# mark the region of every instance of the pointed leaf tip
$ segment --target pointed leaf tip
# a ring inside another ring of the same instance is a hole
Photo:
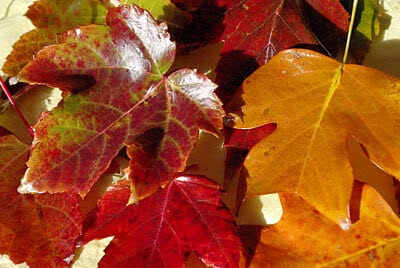
[[[250,76],[243,84],[243,100],[245,104],[242,108],[244,124],[239,127],[251,127],[270,122],[276,122],[278,126],[273,134],[256,145],[250,152],[245,162],[249,175],[248,184],[248,195],[253,195],[284,191],[293,191],[300,195],[327,217],[347,228],[348,209],[354,177],[348,156],[347,145],[348,136],[352,136],[365,147],[372,161],[397,178],[400,173],[400,150],[397,133],[400,132],[398,100],[400,93],[400,80],[366,67],[355,65],[345,65],[342,70],[341,63],[313,51],[298,49],[291,49],[280,53]]]
[[[139,267],[183,267],[189,252],[194,251],[202,260],[205,264],[217,267],[238,267],[242,246],[238,236],[238,231],[233,217],[221,200],[222,193],[219,185],[205,178],[189,175],[177,177],[163,189],[134,205],[126,205],[129,197],[129,186],[127,181],[118,184],[109,189],[100,202],[95,221],[89,229],[84,234],[85,241],[113,235],[114,239],[105,251],[106,253],[100,263],[100,267],[121,266],[134,264]]]
[[[42,117],[35,127],[36,133],[31,156],[28,163],[29,168],[20,191],[29,190],[55,192],[74,191],[84,196],[124,145],[130,147],[132,159],[135,151],[145,153],[131,161],[135,171],[135,176],[142,178],[141,183],[149,185],[152,189],[140,196],[147,195],[169,181],[175,172],[182,171],[187,158],[197,139],[199,128],[216,134],[222,126],[223,111],[220,102],[214,93],[216,86],[206,77],[193,70],[186,69],[178,70],[167,77],[163,76],[174,60],[175,44],[171,41],[165,24],[157,24],[149,13],[135,6],[122,6],[110,9],[106,20],[109,26],[95,25],[84,26],[70,31],[60,36],[59,43],[45,48],[20,72],[24,80],[34,83],[43,83],[53,86],[60,86],[62,90],[69,91],[73,88],[85,88],[84,90],[68,95],[59,107]],[[79,86],[79,81],[76,77],[92,77],[96,83],[90,88],[84,87],[88,85],[86,79],[82,79],[83,87]],[[159,140],[155,139],[151,148],[141,142],[149,135],[157,135]],[[145,155],[150,148],[153,154]],[[144,163],[138,159],[148,159]]]

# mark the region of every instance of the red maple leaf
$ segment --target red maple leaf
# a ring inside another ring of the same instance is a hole
[[[217,267],[238,267],[241,249],[241,243],[238,237],[236,224],[233,217],[221,200],[221,188],[213,182],[205,178],[191,175],[177,177],[165,188],[142,200],[137,204],[127,205],[130,194],[130,186],[127,180],[121,181],[117,184],[110,187],[99,203],[94,221],[88,221],[91,225],[84,234],[85,242],[98,238],[102,238],[113,235],[114,239],[105,251],[106,254],[100,262],[99,267],[148,267],[182,267],[190,251],[195,251],[205,264]]]
[[[22,70],[20,76],[32,83],[43,83],[55,87],[59,87],[66,92],[75,92],[66,97],[60,106],[43,116],[35,127],[36,132],[31,156],[28,163],[29,168],[19,190],[24,192],[41,191],[55,192],[74,191],[84,196],[92,185],[107,168],[112,160],[125,145],[129,146],[132,165],[136,165],[131,176],[136,184],[135,190],[139,198],[149,195],[174,177],[175,172],[183,171],[187,158],[197,139],[199,128],[215,134],[222,125],[222,111],[220,102],[213,92],[217,86],[208,79],[194,70],[182,69],[164,77],[174,59],[175,45],[170,39],[165,24],[157,24],[149,13],[135,6],[122,6],[108,10],[107,26],[99,25],[84,26],[67,32],[58,38],[58,44],[47,47],[38,53],[33,61]],[[150,146],[152,154],[143,157]],[[147,145],[149,138],[154,146]]]

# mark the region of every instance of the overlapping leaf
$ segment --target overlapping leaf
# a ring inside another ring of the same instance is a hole
[[[243,84],[243,100],[245,104],[242,108],[244,127],[253,127],[269,122],[277,122],[277,129],[269,137],[256,145],[250,152],[245,162],[249,175],[248,186],[248,194],[253,195],[284,191],[296,192],[325,215],[346,228],[349,222],[347,209],[353,182],[353,175],[347,152],[347,137],[352,136],[365,147],[371,160],[392,175],[400,178],[400,146],[398,134],[400,130],[400,80],[368,68],[355,65],[342,65],[334,60],[312,51],[296,49],[282,52],[250,76]]]
[[[19,96],[16,97],[15,102],[29,123],[34,126],[43,111],[48,111],[56,106],[61,97],[58,90],[53,89],[43,86],[32,86],[25,84],[21,85],[17,84],[16,87],[22,87],[23,89]],[[25,125],[10,103],[8,101],[4,101],[0,106],[1,111],[0,114],[0,125],[15,135],[21,140],[27,143],[32,143],[32,137]]]
[[[139,6],[144,9],[148,10],[152,15],[154,17],[162,21],[167,21],[170,26],[178,28],[182,28],[190,22],[190,15],[182,10],[178,8],[169,0],[155,0],[151,1],[141,0],[118,0],[120,4],[135,4]]]
[[[34,54],[45,46],[56,43],[57,34],[76,27],[93,23],[104,23],[109,1],[95,0],[40,0],[33,3],[30,7],[26,15],[37,28],[22,35],[18,41],[13,46],[13,50],[7,58],[7,60],[3,67],[3,72],[11,76],[16,75],[28,62],[32,60]]]
[[[20,142],[14,136],[1,136],[0,142],[0,254],[7,254],[16,263],[26,262],[31,267],[69,267],[76,247],[76,239],[81,233],[81,218],[78,206],[78,197],[73,194],[63,194],[21,195],[16,191],[25,170],[25,162],[28,157],[29,150],[28,146]]]
[[[362,189],[359,219],[349,230],[345,231],[319,213],[302,199],[291,194],[287,193],[281,195],[281,200],[284,210],[283,217],[279,223],[262,229],[253,253],[252,258],[248,260],[249,267],[374,267],[396,267],[400,262],[400,220],[381,196],[370,186],[364,185]],[[247,230],[242,232],[245,243],[250,246],[255,242],[250,235],[251,228],[247,227]]]
[[[126,206],[130,195],[129,183],[122,181],[118,185],[111,186],[100,202],[96,215],[96,219],[84,235],[86,242],[96,238],[101,238],[113,235],[114,239],[105,251],[105,255],[99,264],[99,267],[129,267],[133,265],[139,267],[184,267],[184,262],[190,251],[195,251],[205,264],[217,267],[238,267],[241,249],[241,245],[233,217],[221,201],[221,190],[219,186],[205,178],[193,176],[182,176],[176,178],[165,188],[159,191],[135,205]]]
[[[246,0],[242,1],[234,0],[220,0],[220,5],[226,8],[224,23],[225,29],[220,39],[224,41],[224,45],[222,51],[222,56],[217,69],[218,74],[217,81],[223,90],[228,91],[224,94],[229,94],[239,86],[243,80],[260,65],[264,64],[281,50],[291,48],[297,45],[320,45],[304,19],[304,15],[296,2],[291,0]],[[348,28],[348,14],[337,0],[321,1],[307,0],[306,2],[336,26],[346,32]]]
[[[359,21],[355,29],[354,34],[352,38],[352,53],[355,58],[358,62],[362,62],[363,59],[366,53],[369,51],[372,41],[382,34],[385,25],[384,21],[388,19],[387,14],[385,14],[384,10],[377,0],[364,0],[359,4],[360,16]]]
[[[170,41],[165,24],[158,25],[148,13],[135,6],[122,6],[110,9],[107,19],[108,26],[91,25],[72,30],[59,37],[59,44],[47,47],[39,53],[35,58],[20,74],[23,79],[37,83],[45,83],[51,86],[57,86],[65,91],[80,92],[76,94],[70,94],[60,106],[43,117],[35,127],[36,132],[32,154],[28,163],[29,168],[20,188],[21,192],[40,191],[59,192],[72,190],[84,195],[108,166],[113,158],[126,143],[135,149],[129,151],[134,164],[140,166],[132,171],[134,177],[143,179],[140,183],[146,186],[142,195],[140,185],[136,188],[140,197],[147,195],[169,181],[175,172],[182,170],[187,158],[197,139],[199,128],[215,133],[221,125],[222,112],[219,101],[213,92],[216,86],[204,76],[193,70],[182,69],[166,77],[162,76],[170,67],[174,59],[175,45]],[[141,157],[151,148],[151,162],[147,162],[148,157]],[[148,142],[155,134],[157,139],[151,140],[153,146],[148,146]]]
[[[252,147],[272,133],[276,128],[276,124],[270,123],[258,127],[247,129],[238,129],[227,127],[224,128],[224,146],[226,149],[226,153],[224,177],[224,186],[228,187],[233,180],[238,176],[238,184],[236,194],[236,206],[235,211],[238,211],[242,203],[246,193],[246,177],[243,171],[243,163],[248,153]]]

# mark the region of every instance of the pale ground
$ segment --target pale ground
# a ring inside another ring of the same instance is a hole
[[[384,35],[382,41],[374,43],[372,48],[365,60],[365,64],[396,76],[400,76],[400,26],[400,1],[396,0],[384,0],[384,7],[392,17],[391,22],[392,27],[387,30]],[[29,30],[33,27],[30,22],[26,18],[22,16],[26,11],[27,6],[34,1],[31,0],[0,0],[3,4],[0,10],[0,67],[11,49],[12,44],[18,39],[21,34]],[[278,196],[277,195],[261,196],[264,205],[261,209],[264,215],[264,219],[260,219],[255,216],[248,216],[252,214],[257,215],[260,211],[252,211],[252,204],[245,204],[243,209],[248,209],[246,212],[247,218],[239,217],[239,222],[243,224],[258,223],[263,223],[272,224],[278,221],[282,214]],[[103,255],[103,249],[109,243],[110,239],[98,241],[93,241],[87,245],[73,268],[89,268],[96,267],[96,264]],[[214,153],[207,152],[207,155],[218,155],[223,156],[224,152],[219,149],[218,142],[211,137],[205,136],[201,142],[214,143]],[[0,268],[17,267],[28,267],[24,264],[16,265],[11,262],[7,256],[0,256]],[[217,180],[222,171],[214,170],[208,175]],[[216,165],[213,159],[214,166],[223,166],[221,165]],[[198,152],[197,155],[202,154],[202,152]],[[258,202],[256,199],[251,202]],[[219,161],[223,161],[221,156]],[[206,171],[210,168],[204,168]],[[192,159],[195,163],[197,160]]]

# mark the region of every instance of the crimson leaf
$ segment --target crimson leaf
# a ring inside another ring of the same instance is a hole
[[[85,242],[98,238],[102,238],[113,235],[114,239],[105,251],[106,254],[100,262],[98,267],[131,267],[134,263],[135,267],[183,267],[185,259],[192,250],[196,252],[205,264],[217,267],[238,267],[241,249],[241,243],[238,238],[237,229],[234,219],[221,200],[221,190],[218,185],[205,178],[193,176],[182,176],[176,178],[166,187],[135,205],[127,205],[130,194],[129,184],[126,180],[110,187],[100,202],[96,214],[96,219],[91,222],[92,226],[88,229],[84,235]]]
[[[136,157],[133,149],[130,154],[135,164],[144,167],[145,172],[138,168],[132,176],[142,180],[145,189],[141,191],[140,184],[137,188],[140,197],[146,196],[171,180],[174,173],[182,170],[190,152],[198,136],[198,127],[210,132],[217,132],[221,125],[222,112],[220,102],[213,93],[215,86],[212,82],[193,70],[182,69],[164,78],[164,75],[174,61],[175,45],[170,41],[166,25],[156,23],[150,14],[135,6],[123,6],[110,9],[107,18],[107,26],[95,25],[84,26],[67,32],[59,38],[59,44],[47,47],[38,53],[34,60],[24,68],[20,75],[24,79],[32,83],[43,83],[58,87],[67,92],[80,92],[67,96],[62,104],[41,119],[35,127],[36,134],[34,139],[32,153],[28,163],[29,168],[20,188],[20,192],[52,192],[75,191],[84,196],[93,184],[107,168],[112,160],[125,144],[135,148],[146,148],[146,135],[159,132],[157,146],[153,146],[151,166],[147,162],[147,158]]]
[[[304,15],[298,5],[297,1],[289,0],[219,0],[218,5],[226,7],[224,22],[225,28],[220,40],[225,42],[221,52],[222,57],[217,66],[217,83],[220,85],[221,95],[231,94],[241,83],[241,82],[259,66],[264,64],[280,51],[300,45],[316,46],[320,44],[309,28],[304,18]],[[346,32],[348,27],[348,15],[345,9],[341,5],[338,0],[321,1],[309,0],[304,0],[311,6],[335,25]]]

